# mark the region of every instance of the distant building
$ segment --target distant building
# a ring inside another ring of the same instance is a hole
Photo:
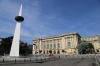
[[[29,43],[28,48],[28,49],[32,50],[33,45],[30,45]]]
[[[99,36],[94,36],[82,37],[81,39],[82,41],[86,41],[92,43],[96,52],[97,48],[100,52],[100,36],[98,35]]]
[[[40,51],[38,50],[42,50],[42,53],[45,54],[49,54],[49,50],[52,50],[52,53],[55,54],[63,54],[62,51],[63,50],[67,51],[65,52],[78,53],[77,48],[76,50],[76,46],[81,42],[81,37],[77,32],[73,32],[71,33],[58,35],[56,36],[47,37],[43,38],[38,38],[33,40],[33,54],[37,53],[38,52]]]
[[[0,38],[0,46],[1,44],[2,38]]]

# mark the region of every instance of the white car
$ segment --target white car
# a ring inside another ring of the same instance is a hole
[[[68,52],[67,54],[66,52],[65,57],[68,56]]]

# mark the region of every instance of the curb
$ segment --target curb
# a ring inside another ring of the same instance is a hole
[[[95,57],[95,60],[98,66],[100,66],[100,62],[97,57],[96,59]]]

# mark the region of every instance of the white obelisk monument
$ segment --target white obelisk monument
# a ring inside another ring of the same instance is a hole
[[[22,5],[21,5],[19,13],[19,15],[15,17],[15,19],[17,22],[14,35],[11,48],[10,52],[10,56],[18,57],[19,55],[19,50],[20,38],[20,32],[21,22],[25,19],[21,16],[22,14]]]

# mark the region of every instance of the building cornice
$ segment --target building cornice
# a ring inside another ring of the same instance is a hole
[[[36,38],[32,41],[39,40],[41,39],[42,40],[48,39],[57,38],[70,35],[78,35],[81,39],[81,36],[76,32],[70,32],[72,33],[62,34],[54,36],[52,36],[41,38]]]

